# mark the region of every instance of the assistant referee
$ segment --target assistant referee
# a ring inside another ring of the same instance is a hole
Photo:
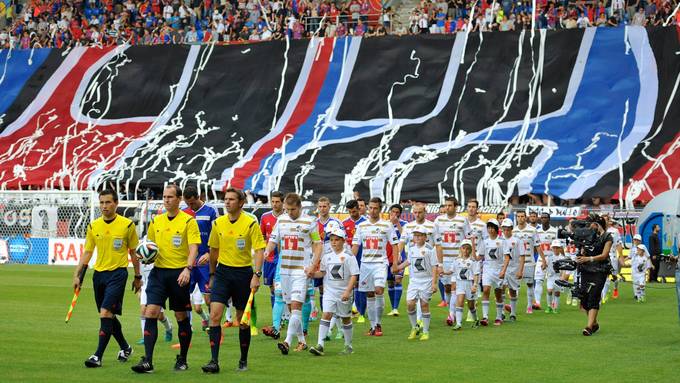
[[[225,191],[224,201],[227,214],[218,218],[214,221],[209,240],[210,252],[210,287],[211,293],[210,316],[210,330],[209,335],[212,359],[201,368],[207,373],[219,373],[219,364],[218,359],[221,336],[221,319],[225,309],[225,305],[231,300],[237,312],[237,319],[242,317],[251,289],[257,289],[260,284],[261,270],[263,259],[263,250],[266,246],[257,219],[243,212],[243,206],[246,200],[246,196],[241,190],[230,188]],[[247,371],[247,359],[251,338],[250,326],[240,321],[239,338],[241,355],[237,371]],[[255,263],[253,272],[253,250],[255,254]]]
[[[99,341],[96,352],[85,361],[85,366],[91,368],[101,367],[103,354],[112,335],[120,347],[117,359],[122,362],[127,361],[133,350],[123,336],[121,324],[115,315],[122,315],[122,305],[128,274],[127,268],[129,253],[135,272],[135,278],[133,284],[134,290],[139,290],[142,284],[138,261],[133,251],[139,243],[134,223],[129,219],[116,214],[118,203],[118,195],[112,190],[104,190],[99,193],[99,203],[102,216],[91,223],[87,228],[85,250],[74,273],[73,285],[74,289],[81,287],[79,275],[84,266],[88,264],[96,247],[98,254],[94,267],[93,284],[95,300],[100,318]]]

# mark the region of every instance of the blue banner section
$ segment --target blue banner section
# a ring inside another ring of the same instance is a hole
[[[24,86],[34,73],[43,63],[52,49],[46,48],[45,49],[23,50],[0,50],[0,82],[3,92],[0,92],[0,115],[2,115],[12,104],[21,91]]]
[[[9,255],[9,263],[26,264],[48,264],[49,244],[49,239],[45,238],[29,238],[22,236],[14,236],[3,239],[6,241]]]

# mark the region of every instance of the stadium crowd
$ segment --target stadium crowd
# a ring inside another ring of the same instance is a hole
[[[400,20],[388,1],[381,10],[373,9],[369,0],[71,0],[0,0],[0,48],[27,49],[31,48],[121,44],[127,42],[134,45],[191,44],[204,42],[233,43],[289,38],[298,39],[314,36],[378,36],[389,34],[454,33],[460,31],[507,31],[531,28],[532,2],[524,0],[421,0],[406,20]],[[559,1],[537,0],[535,28],[560,29],[628,25],[661,26],[676,9],[676,0],[611,0],[597,1],[567,0]]]

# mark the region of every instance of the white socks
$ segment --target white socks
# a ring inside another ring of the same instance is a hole
[[[351,321],[349,324],[343,324],[342,326],[342,330],[344,335],[345,345],[347,346],[351,346],[352,344],[353,329],[353,325]]]
[[[304,335],[302,329],[302,319],[301,321],[302,315],[301,310],[291,310],[291,314],[289,323],[287,331],[286,339],[285,341],[290,345],[292,341],[293,335],[297,335],[298,342],[305,343]]]
[[[496,302],[496,319],[498,320],[502,320],[503,310],[504,306],[503,302]]]
[[[376,304],[375,307],[376,317],[375,315],[376,324],[379,325],[381,324],[381,319],[384,311],[385,305],[385,299],[384,295],[377,295],[375,296],[375,300]]]
[[[416,311],[409,311],[407,312],[411,327],[412,328],[416,328],[417,326],[417,320]]]
[[[516,297],[511,297],[510,300],[511,313],[509,314],[512,316],[516,316],[516,309],[518,298]]]
[[[527,289],[526,293],[527,297],[527,308],[532,307],[533,303],[535,300],[535,293],[533,284],[532,286],[527,285]]]
[[[329,333],[330,325],[330,321],[328,321],[321,319],[319,324],[318,343],[320,345],[323,347],[325,345],[324,340],[328,333]]]
[[[607,278],[605,282],[604,287],[602,291],[602,294],[601,297],[603,301],[607,295],[610,283],[610,281],[608,277]]]
[[[423,313],[423,333],[429,333],[429,331],[430,321],[431,315],[428,311],[427,313]]]
[[[164,326],[166,331],[172,331],[172,323],[169,321],[167,316],[166,315],[162,321],[160,321],[163,325]]]
[[[376,309],[375,311],[376,305],[376,298],[374,297],[367,297],[367,306],[366,311],[372,329],[375,328],[376,323]]]
[[[456,307],[455,310],[455,320],[457,325],[462,325],[462,321],[463,309],[462,307]]]
[[[449,316],[452,320],[455,316],[456,309],[456,303],[457,297],[456,295],[452,295],[447,301],[449,304]]]
[[[535,280],[534,293],[534,298],[537,304],[541,306],[541,302],[543,291],[543,280]]]

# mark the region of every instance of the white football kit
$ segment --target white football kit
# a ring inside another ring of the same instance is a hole
[[[343,301],[342,296],[347,287],[352,276],[358,276],[360,272],[356,258],[347,250],[337,253],[331,249],[331,251],[324,254],[321,260],[320,267],[320,271],[325,272],[324,279],[323,312],[331,312],[342,318],[350,317],[353,303],[353,292],[350,296],[348,300]]]
[[[540,224],[537,231],[539,241],[538,245],[539,245],[545,257],[548,264],[548,268],[552,267],[547,259],[552,255],[552,250],[551,245],[553,240],[557,238],[557,228],[555,227],[549,226],[547,230],[543,230],[543,228]],[[536,280],[545,280],[545,275],[544,270],[540,267],[536,267],[534,276]]]
[[[464,295],[466,300],[477,300],[477,295],[472,293],[472,289],[474,281],[474,277],[480,275],[480,265],[479,261],[474,260],[472,256],[467,258],[458,257],[455,262],[453,271],[454,271],[453,275],[456,282],[456,295]]]
[[[294,220],[287,214],[281,214],[270,236],[269,242],[276,243],[279,249],[280,275],[281,290],[284,300],[288,305],[293,301],[304,303],[306,298],[309,282],[304,270],[312,263],[312,243],[321,243],[316,218],[303,214]]]
[[[469,237],[471,233],[471,229],[464,217],[457,215],[451,218],[444,214],[437,217],[434,222],[434,237],[435,245],[441,247],[443,258],[442,266],[444,274],[442,275],[441,282],[445,285],[451,285],[455,280],[452,274],[448,274],[453,271],[455,260],[459,255],[461,241]]]
[[[510,259],[505,277],[504,282],[511,290],[518,291],[520,286],[520,280],[516,276],[520,266],[520,257],[525,257],[525,248],[524,243],[514,235],[509,238],[502,237],[503,239],[505,248],[510,257]]]
[[[556,254],[551,251],[551,255],[547,258],[548,268],[546,269],[547,283],[547,289],[554,291],[561,292],[562,288],[555,283],[556,280],[560,279],[560,272],[556,272],[554,269],[554,263],[561,260],[566,260],[567,256],[563,254]]]
[[[409,283],[407,291],[407,300],[412,300],[429,301],[432,295],[432,289],[433,269],[437,264],[437,259],[435,250],[430,245],[426,244],[420,247],[416,245],[412,245],[407,248],[407,259],[409,266]]]
[[[364,292],[374,292],[376,287],[384,288],[386,283],[388,259],[387,256],[387,246],[396,245],[399,243],[394,227],[391,222],[381,219],[374,223],[367,220],[356,226],[356,231],[352,240],[352,245],[362,245],[362,251],[359,282],[359,291]]]
[[[501,288],[503,284],[500,274],[504,263],[504,256],[510,252],[505,245],[505,241],[500,237],[496,237],[495,239],[487,238],[480,241],[477,247],[478,256],[482,259],[482,286],[492,286],[494,289]]]
[[[537,232],[535,228],[527,224],[524,228],[514,227],[513,234],[523,242],[525,256],[525,260],[523,276],[523,280],[528,284],[533,284],[535,275],[535,270],[537,266],[537,263],[534,257],[535,250],[539,243]],[[540,265],[538,265],[539,269]]]

